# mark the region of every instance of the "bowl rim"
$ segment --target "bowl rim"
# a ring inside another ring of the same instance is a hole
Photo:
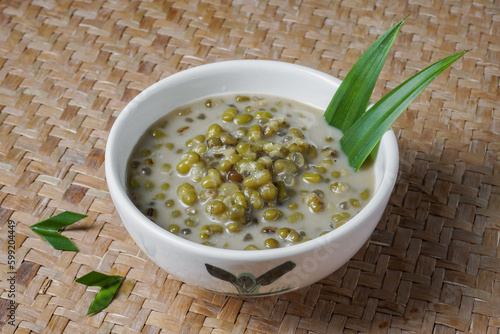
[[[127,195],[117,174],[118,167],[116,161],[112,157],[116,149],[118,132],[126,123],[128,115],[153,92],[179,80],[212,72],[222,68],[230,67],[236,70],[242,66],[252,66],[259,69],[277,67],[290,71],[302,71],[325,80],[338,86],[341,80],[318,70],[301,65],[271,60],[231,60],[206,64],[184,70],[173,74],[158,81],[141,92],[127,104],[118,116],[110,131],[106,145],[105,156],[105,175],[110,195],[117,210],[119,205],[126,210],[133,220],[149,233],[157,234],[166,242],[177,245],[182,248],[188,248],[195,253],[202,254],[209,252],[213,256],[223,260],[244,262],[269,260],[281,258],[291,257],[313,251],[338,240],[347,235],[360,226],[366,218],[380,206],[385,206],[394,186],[398,174],[399,162],[398,144],[392,128],[385,133],[379,146],[387,149],[377,151],[378,155],[382,154],[384,161],[384,172],[379,186],[366,206],[347,223],[321,236],[316,237],[306,242],[285,247],[249,251],[245,250],[227,249],[208,246],[185,239],[169,232],[144,216],[135,206]]]

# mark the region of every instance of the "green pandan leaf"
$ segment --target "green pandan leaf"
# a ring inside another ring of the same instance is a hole
[[[44,238],[48,242],[56,249],[61,250],[73,251],[78,252],[78,248],[74,245],[72,241],[58,232],[59,230],[76,222],[88,216],[68,211],[65,211],[61,213],[31,226],[30,229]]]
[[[380,37],[367,49],[349,72],[339,87],[323,115],[328,124],[337,128],[344,132],[366,111],[373,89],[391,48],[398,34],[405,19],[404,19],[391,28]]]
[[[77,279],[76,282],[82,284],[89,286],[97,286],[101,288],[95,297],[89,309],[87,314],[90,314],[98,312],[108,307],[112,300],[116,292],[123,281],[123,277],[116,275],[108,275],[104,274],[94,271],[93,271]]]
[[[397,118],[433,79],[468,51],[461,52],[441,60],[418,73],[393,90],[368,110],[369,101],[373,88],[396,37],[404,22],[404,18],[380,37],[360,58],[346,76],[324,113],[324,117],[328,124],[342,130],[343,136],[340,141],[343,152],[347,155],[350,165],[358,170],[363,163],[377,145],[384,134]]]
[[[357,120],[344,134],[340,141],[342,149],[349,159],[351,166],[358,170],[370,153],[393,123],[408,106],[436,77],[468,51],[464,51],[445,58],[439,61],[419,72],[398,86],[376,103]]]

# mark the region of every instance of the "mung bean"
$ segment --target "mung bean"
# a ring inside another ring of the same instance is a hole
[[[262,135],[262,131],[261,127],[257,124],[253,124],[249,129],[247,135],[248,140],[253,141],[258,141],[261,139]]]
[[[242,205],[238,204],[235,204],[229,208],[228,211],[228,216],[230,219],[238,221],[244,218],[246,209]]]
[[[257,188],[265,184],[270,182],[272,179],[272,174],[266,169],[262,170],[256,170],[254,171],[247,177],[242,182],[243,186],[251,188]]]
[[[179,225],[175,224],[170,224],[167,228],[168,231],[174,234],[178,234],[180,230],[180,229]]]
[[[222,180],[219,170],[212,168],[208,170],[207,174],[201,181],[201,185],[204,189],[217,187],[221,185],[223,181]]]
[[[303,220],[304,216],[302,213],[298,212],[294,212],[294,213],[287,217],[287,221],[290,223],[297,223],[295,222],[299,221]]]
[[[210,201],[206,206],[206,212],[210,214],[211,215],[217,216],[222,214],[226,211],[226,207],[222,201],[218,200],[212,200],[214,201]]]
[[[206,135],[207,138],[213,138],[219,136],[223,131],[222,127],[219,124],[215,123],[213,124],[211,124],[208,128]]]
[[[242,96],[238,95],[235,97],[235,101],[238,102],[246,102],[250,100],[250,97],[246,96]]]
[[[314,193],[310,193],[307,198],[306,201],[306,203],[312,211],[317,213],[318,212],[322,211],[324,207],[324,204],[320,197],[316,194]]]
[[[264,220],[268,221],[272,221],[280,219],[283,215],[283,213],[281,210],[275,209],[268,209],[264,211],[262,215]]]
[[[253,116],[251,114],[247,113],[243,114],[241,114],[234,117],[234,122],[239,125],[247,124],[253,120]]]
[[[185,184],[180,185],[177,190],[177,193],[183,203],[187,205],[191,205],[195,203],[197,199],[196,191],[192,185],[188,183],[183,183]]]
[[[322,181],[322,177],[320,174],[312,172],[307,172],[309,173],[305,173],[302,175],[302,179],[306,182],[311,183],[318,183]]]
[[[267,248],[275,248],[279,247],[279,241],[273,238],[269,238],[264,241],[264,246]]]
[[[238,114],[238,110],[234,107],[230,107],[226,109],[222,115],[222,120],[226,122],[231,122],[236,118],[234,117]]]
[[[226,229],[231,233],[237,233],[241,231],[242,229],[241,225],[235,222],[231,222],[226,225]]]

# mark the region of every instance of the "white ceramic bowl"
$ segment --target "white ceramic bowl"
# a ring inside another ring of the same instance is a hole
[[[347,223],[327,234],[304,243],[283,248],[251,251],[232,250],[209,247],[186,240],[168,232],[148,219],[138,210],[127,196],[125,186],[127,160],[139,138],[153,122],[172,109],[203,97],[223,93],[266,93],[293,99],[320,108],[325,109],[340,83],[338,79],[316,70],[297,65],[273,61],[247,60],[214,63],[186,70],[167,77],[143,91],[126,106],[117,119],[110,133],[106,148],[105,167],[107,182],[112,199],[126,228],[139,247],[158,265],[181,280],[197,287],[226,294],[259,296],[280,293],[307,286],[327,276],[343,265],[361,248],[371,235],[383,213],[393,189],[398,169],[398,146],[392,129],[384,135],[375,161],[376,191],[367,206]]]

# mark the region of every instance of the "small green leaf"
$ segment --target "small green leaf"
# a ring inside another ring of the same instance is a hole
[[[95,297],[88,311],[87,315],[98,312],[106,308],[111,302],[116,292],[123,281],[123,277],[116,275],[108,275],[104,274],[94,271],[93,271],[75,280],[77,281],[75,282],[89,286],[97,286],[101,288]]]
[[[405,18],[387,31],[374,42],[363,54],[355,64],[342,82],[324,113],[324,117],[328,124],[337,128],[344,132],[349,129],[354,122],[366,111],[373,89],[391,48],[404,22]]]
[[[32,228],[33,231],[41,236],[51,245],[56,249],[61,250],[78,252],[78,249],[73,243],[70,239],[60,234],[56,230],[34,229]]]
[[[342,149],[348,157],[351,166],[358,170],[370,153],[393,123],[415,98],[442,72],[468,51],[464,51],[445,58],[435,63],[416,74],[398,86],[376,103],[361,116],[344,134],[340,141]]]
[[[73,251],[78,252],[78,248],[73,244],[71,240],[64,236],[58,233],[59,230],[76,222],[88,216],[68,211],[65,211],[61,213],[31,226],[30,229],[44,238],[50,244],[56,249],[61,250]]]

